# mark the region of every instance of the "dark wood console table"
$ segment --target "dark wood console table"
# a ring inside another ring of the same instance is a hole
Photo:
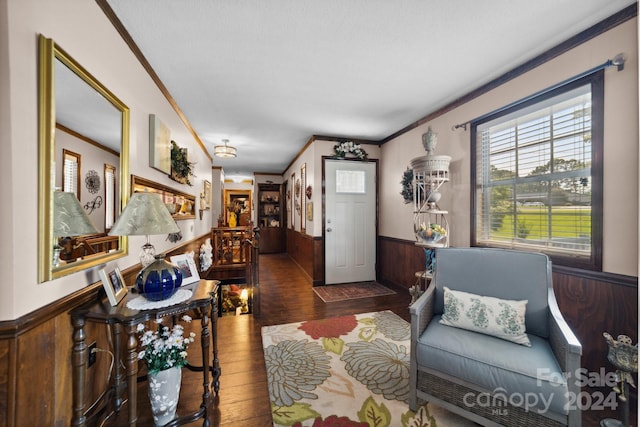
[[[190,369],[203,372],[203,395],[201,407],[191,414],[175,419],[166,426],[176,426],[203,418],[203,426],[210,426],[209,417],[212,401],[209,373],[211,372],[213,389],[216,395],[219,391],[219,379],[221,372],[219,364],[216,334],[218,302],[217,304],[218,280],[201,280],[181,288],[192,290],[193,294],[189,300],[167,307],[145,310],[133,310],[126,307],[127,301],[137,297],[137,293],[130,292],[117,306],[111,306],[105,297],[100,301],[86,304],[71,311],[70,315],[74,331],[72,359],[73,375],[73,415],[71,425],[76,426],[85,426],[87,422],[85,411],[85,388],[87,365],[89,354],[84,327],[87,321],[104,323],[112,326],[113,341],[114,345],[113,352],[116,360],[112,391],[105,396],[115,398],[114,409],[118,413],[123,403],[123,394],[126,388],[128,392],[128,421],[130,426],[135,426],[137,421],[137,381],[138,367],[137,350],[138,344],[136,327],[139,323],[168,316],[175,316],[194,309],[199,310],[201,315],[201,327],[202,367],[190,367]],[[121,368],[121,340],[123,328],[127,335],[125,360],[126,372]],[[208,364],[212,353],[212,365]]]

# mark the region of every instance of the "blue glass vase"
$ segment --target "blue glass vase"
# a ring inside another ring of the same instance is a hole
[[[152,263],[143,269],[138,275],[136,279],[136,286],[139,293],[149,300],[154,301],[159,301],[172,297],[182,284],[182,274],[180,269],[176,266],[168,262],[164,259],[164,255],[157,255]]]

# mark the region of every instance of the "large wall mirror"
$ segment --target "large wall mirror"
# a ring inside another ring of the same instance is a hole
[[[129,108],[52,40],[40,35],[39,40],[39,204],[38,283],[44,282],[107,262],[127,254],[128,244],[126,236],[108,236],[108,231],[126,203],[129,191]],[[81,218],[79,225],[73,222]]]

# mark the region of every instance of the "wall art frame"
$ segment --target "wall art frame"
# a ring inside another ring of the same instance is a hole
[[[307,221],[313,221],[313,203],[312,201],[308,201],[306,204],[306,217]]]
[[[131,174],[131,194],[138,192],[151,192],[160,194],[163,200],[174,220],[195,219],[195,208],[196,204],[194,195],[184,193],[169,187],[141,177]]]
[[[169,128],[154,114],[149,114],[149,166],[168,175],[171,173],[171,133]]]
[[[296,214],[296,200],[297,198],[295,192],[295,184],[296,180],[295,173],[294,171],[291,175],[291,179],[290,183],[291,189],[291,217],[290,226],[292,230],[295,230],[295,226],[296,220],[295,222]]]
[[[300,171],[300,189],[299,193],[300,212],[301,228],[301,232],[306,232],[306,199],[305,195],[306,183],[306,163],[302,163]]]
[[[211,182],[207,180],[203,180],[203,191],[201,195],[201,209],[204,210],[209,210],[211,207]]]

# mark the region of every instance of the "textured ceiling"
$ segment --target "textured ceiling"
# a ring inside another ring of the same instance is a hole
[[[255,171],[281,173],[310,138],[315,135],[381,140],[635,2],[631,0],[539,0],[533,1],[479,0],[233,0],[106,0],[181,109],[209,152],[224,139],[238,148],[238,158],[225,160],[214,158],[214,165],[223,167],[227,176],[250,175]]]

